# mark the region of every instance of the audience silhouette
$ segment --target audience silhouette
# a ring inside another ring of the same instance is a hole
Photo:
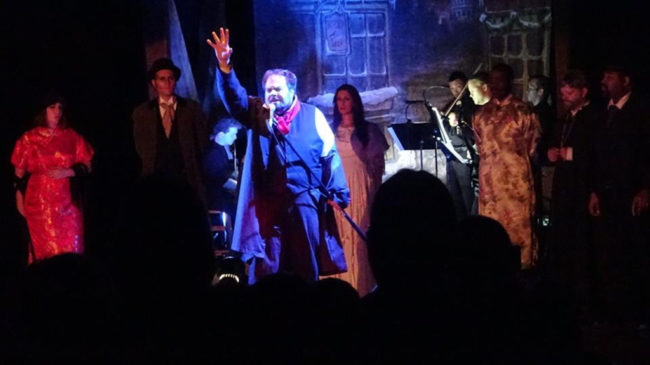
[[[603,358],[583,353],[575,308],[550,282],[526,282],[529,278],[520,276],[518,247],[512,245],[505,229],[494,219],[471,215],[458,224],[453,203],[444,184],[428,172],[403,170],[388,179],[378,190],[372,207],[367,246],[370,264],[379,285],[362,299],[351,285],[333,277],[309,284],[294,274],[280,273],[268,276],[248,287],[245,279],[214,280],[214,276],[224,274],[211,247],[208,219],[199,199],[187,184],[154,175],[139,181],[124,199],[109,258],[69,253],[34,263],[4,285],[6,300],[0,302],[1,363],[40,363],[60,360],[69,363],[223,363],[230,364],[289,363],[329,364],[392,363],[572,364],[604,362]]]

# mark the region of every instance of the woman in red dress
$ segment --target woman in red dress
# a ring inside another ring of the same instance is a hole
[[[25,178],[29,174],[25,191],[16,190],[17,207],[20,213],[26,218],[32,245],[30,252],[29,263],[59,254],[68,252],[83,253],[83,224],[81,211],[71,198],[70,177],[86,175],[90,169],[90,164],[94,151],[85,139],[68,126],[67,120],[63,115],[63,99],[57,95],[49,95],[45,102],[46,107],[35,118],[36,127],[23,134],[17,142],[12,154],[11,161],[15,168],[16,177],[20,180]]]

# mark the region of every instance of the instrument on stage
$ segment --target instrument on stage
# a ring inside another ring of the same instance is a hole
[[[432,116],[433,121],[436,123],[439,134],[435,137],[438,143],[439,143],[444,147],[446,155],[450,155],[454,158],[460,162],[464,164],[472,164],[472,160],[470,156],[463,157],[457,152],[452,144],[448,134],[445,127],[444,128],[443,120],[437,108],[432,106],[428,101],[424,101],[427,108]]]
[[[437,124],[438,135],[435,137],[437,142],[442,145],[448,158],[453,158],[464,164],[473,164],[471,153],[467,153],[467,156],[462,156],[454,147],[443,123],[443,119],[448,119],[450,114],[461,98],[467,90],[469,84],[467,81],[463,88],[443,114],[427,100],[426,93],[429,89],[438,86],[435,86],[428,88],[423,91],[423,99],[426,107],[430,114],[432,121]],[[484,63],[480,63],[473,74],[475,74],[480,71]],[[467,128],[472,128],[465,122],[463,122]],[[461,127],[459,122],[457,129]]]

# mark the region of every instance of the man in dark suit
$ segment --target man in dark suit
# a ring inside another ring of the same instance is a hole
[[[213,132],[210,137],[210,142],[202,161],[204,177],[207,191],[206,192],[208,207],[211,210],[226,212],[232,219],[235,215],[236,203],[236,192],[238,175],[237,170],[237,163],[233,144],[237,138],[238,130],[242,127],[234,118],[226,117],[218,121],[213,128]]]
[[[547,241],[548,269],[550,274],[557,283],[563,285],[571,296],[572,302],[583,309],[586,297],[585,272],[587,239],[588,235],[588,213],[586,208],[589,195],[587,180],[589,163],[593,157],[593,135],[601,120],[602,110],[588,100],[589,83],[586,74],[580,71],[571,71],[563,78],[561,86],[561,100],[566,114],[554,126],[546,154],[549,162],[555,166],[553,177],[551,207],[551,239]]]
[[[195,191],[200,200],[205,201],[205,194],[202,179],[200,159],[209,140],[207,128],[207,122],[199,104],[193,100],[182,98],[174,93],[176,83],[182,72],[170,59],[162,58],[154,61],[148,75],[157,97],[136,107],[132,115],[135,147],[141,161],[141,176],[146,176],[154,174],[161,175],[169,179],[188,183]]]
[[[529,81],[526,93],[526,99],[532,106],[534,111],[538,116],[542,130],[541,138],[538,144],[539,163],[544,163],[545,154],[549,141],[552,137],[553,127],[555,120],[555,113],[549,102],[549,98],[551,91],[551,80],[547,76],[541,75],[532,75]]]
[[[595,222],[594,227],[593,255],[595,260],[595,289],[596,311],[606,320],[639,322],[645,320],[647,265],[647,239],[643,231],[646,218],[642,214],[649,206],[649,174],[648,155],[650,140],[648,132],[650,120],[648,108],[639,94],[632,90],[632,78],[624,68],[611,67],[604,70],[601,85],[609,100],[607,113],[596,133],[594,163],[591,182],[588,209]]]
[[[476,106],[466,89],[467,77],[461,71],[453,71],[449,78],[449,86],[453,99],[445,107],[445,111],[449,111],[447,128],[449,137],[454,148],[458,154],[465,158],[474,158],[473,148],[474,140],[471,124],[473,114],[476,110]],[[447,160],[446,179],[446,185],[454,201],[458,220],[477,213],[476,198],[472,184],[472,178],[473,166],[459,161],[452,157]],[[455,101],[454,106],[450,104]]]

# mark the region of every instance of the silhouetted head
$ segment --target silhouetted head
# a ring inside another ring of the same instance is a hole
[[[377,193],[371,211],[371,220],[368,232],[368,254],[371,267],[380,287],[405,285],[412,281],[427,280],[443,269],[448,253],[449,246],[456,233],[456,222],[455,209],[450,196],[444,184],[434,176],[424,171],[401,170],[381,185]],[[422,277],[425,272],[428,277]]]
[[[201,288],[209,288],[214,270],[214,256],[212,250],[208,220],[205,210],[191,187],[182,181],[172,181],[160,176],[150,176],[139,182],[128,197],[121,219],[122,228],[119,232],[122,236],[117,238],[117,266],[122,284],[129,285],[144,285],[156,290],[193,290]]]
[[[37,363],[51,362],[54,358],[66,363],[95,363],[100,359],[105,362],[112,362],[115,355],[117,322],[119,316],[116,293],[108,274],[97,263],[82,255],[67,253],[36,262],[29,266],[22,276],[19,285],[14,293],[16,300],[8,316],[14,330],[5,343],[21,358]]]
[[[454,256],[464,262],[466,269],[474,271],[477,276],[484,275],[514,278],[518,273],[520,265],[520,257],[519,248],[512,244],[507,232],[499,222],[491,218],[483,216],[469,216],[459,224],[459,233],[458,244],[454,246]]]

